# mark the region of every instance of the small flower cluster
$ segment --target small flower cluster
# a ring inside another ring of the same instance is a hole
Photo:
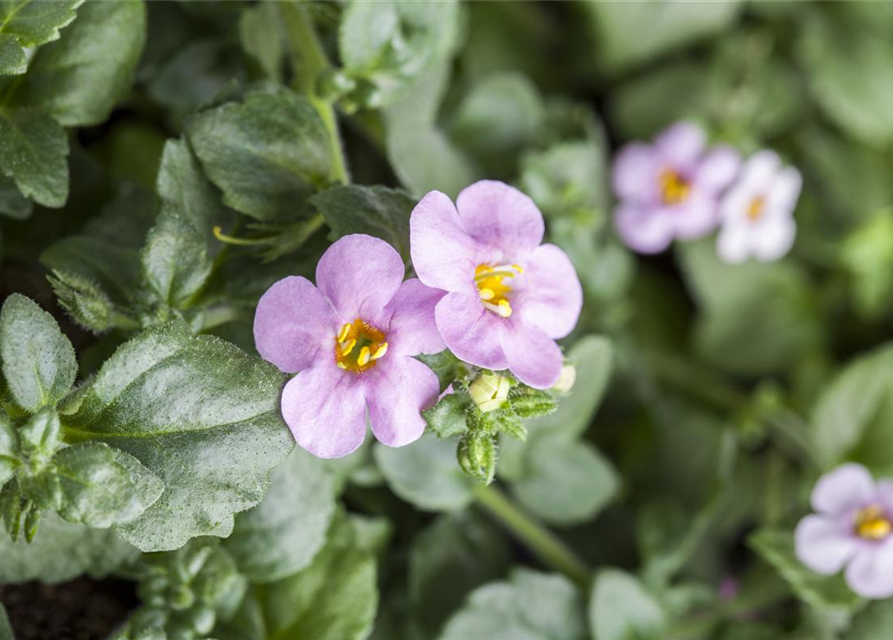
[[[793,245],[796,229],[793,213],[801,188],[801,175],[794,167],[784,167],[776,152],[764,149],[743,162],[736,150],[723,144],[707,149],[705,132],[692,123],[683,122],[672,125],[650,144],[637,142],[626,145],[619,153],[613,166],[613,186],[619,202],[615,212],[615,224],[619,235],[626,245],[637,252],[650,254],[666,250],[674,239],[691,240],[701,237],[720,227],[717,244],[718,255],[727,263],[740,263],[752,258],[767,262],[782,258]]]
[[[816,513],[802,518],[795,532],[795,546],[798,559],[812,570],[825,575],[835,574],[845,568],[845,579],[850,588],[860,596],[873,599],[883,599],[893,596],[893,479],[882,479],[876,482],[863,466],[850,462],[821,477],[812,491],[811,504]]]
[[[284,387],[281,403],[283,416],[300,446],[321,458],[343,457],[358,448],[365,438],[367,414],[375,438],[389,446],[401,446],[419,439],[426,425],[421,413],[438,399],[439,382],[434,372],[414,356],[448,350],[467,363],[490,370],[509,369],[517,379],[533,388],[546,389],[559,382],[564,358],[555,340],[567,336],[575,326],[582,307],[582,288],[568,256],[555,245],[542,244],[545,220],[531,198],[502,182],[481,181],[461,191],[455,204],[439,191],[427,194],[413,210],[410,222],[411,258],[418,277],[404,281],[404,264],[398,252],[384,241],[362,234],[343,237],[328,248],[316,267],[316,286],[303,277],[288,277],[274,284],[259,300],[253,331],[259,353],[286,373],[298,373]]]

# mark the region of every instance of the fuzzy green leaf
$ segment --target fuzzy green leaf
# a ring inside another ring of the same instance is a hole
[[[67,394],[74,382],[77,372],[77,364],[73,347],[60,330],[56,320],[31,300],[19,294],[12,294],[5,302],[0,313],[0,354],[3,372],[9,389],[17,403],[23,408],[33,413],[43,407],[52,407]]]
[[[51,117],[41,110],[2,107],[0,111],[0,171],[14,181],[21,194],[44,206],[56,208],[64,206],[68,197],[69,170],[66,158],[69,152],[68,141],[64,129]]]
[[[233,530],[233,513],[255,506],[265,495],[269,471],[285,458],[294,443],[280,416],[279,396],[283,378],[276,368],[215,337],[192,337],[183,323],[174,323],[146,331],[122,346],[105,363],[82,397],[77,412],[66,418],[66,432],[73,438],[103,441],[134,456],[165,483],[165,492],[140,518],[119,528],[122,536],[145,551],[179,548],[190,538],[200,535],[228,536]]]
[[[467,422],[468,412],[472,405],[472,400],[466,392],[449,394],[445,396],[433,407],[422,412],[428,427],[438,438],[449,438],[464,433],[468,428]]]
[[[76,10],[85,0],[62,0],[50,2],[39,0],[8,0],[0,3],[0,74],[20,74],[25,72],[28,66],[26,47],[33,47],[59,39],[59,30],[70,24],[76,17]]]
[[[201,289],[211,272],[212,264],[207,252],[205,239],[193,223],[174,208],[164,206],[156,223],[149,232],[141,257],[142,271],[145,282],[155,296],[164,303],[175,308],[182,308]]]
[[[225,204],[256,219],[267,221],[293,216],[305,198],[330,182],[330,149],[328,135],[321,118],[309,101],[298,94],[281,88],[273,93],[250,93],[242,103],[229,103],[190,117],[184,125],[189,139],[209,178],[223,191]]]

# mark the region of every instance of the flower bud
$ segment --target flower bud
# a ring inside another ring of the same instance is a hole
[[[505,377],[498,374],[488,373],[483,373],[468,387],[469,394],[475,403],[482,412],[488,412],[499,408],[506,402],[511,386],[510,381]]]
[[[77,324],[94,333],[102,333],[122,324],[121,321],[126,320],[123,325],[129,325],[130,321],[118,312],[114,304],[100,286],[90,280],[77,275],[55,270],[54,275],[48,278],[60,304]]]
[[[572,389],[576,380],[576,367],[572,364],[565,364],[562,368],[558,380],[552,388],[555,391],[561,393],[569,393]]]

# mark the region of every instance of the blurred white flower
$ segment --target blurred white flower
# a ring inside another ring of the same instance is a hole
[[[798,170],[789,166],[783,167],[780,159],[774,151],[763,150],[750,157],[742,168],[739,178],[726,193],[720,204],[721,229],[718,236],[717,249],[720,258],[727,263],[741,263],[751,258],[766,262],[778,260],[788,252],[793,244],[796,233],[796,224],[793,218],[793,212],[801,189],[802,179]]]

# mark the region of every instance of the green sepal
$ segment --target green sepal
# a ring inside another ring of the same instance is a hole
[[[496,442],[493,437],[466,436],[460,440],[457,450],[457,456],[459,465],[466,474],[484,485],[489,485],[493,480],[495,476],[498,456]]]
[[[547,415],[555,411],[558,405],[553,394],[544,390],[535,389],[523,384],[518,384],[512,388],[509,394],[509,401],[514,412],[519,418],[533,418]]]
[[[53,409],[46,409],[29,418],[19,430],[19,434],[22,452],[30,457],[32,465],[40,465],[48,460],[61,445],[61,426],[58,414]]]
[[[17,540],[20,527],[23,507],[22,500],[22,493],[20,488],[18,482],[10,482],[5,485],[0,493],[0,517],[2,517],[6,531],[13,541]]]
[[[21,463],[19,457],[19,452],[18,437],[10,419],[4,411],[0,408],[0,487],[14,475],[16,469]]]
[[[429,429],[440,438],[447,438],[463,434],[468,431],[468,422],[469,413],[477,410],[468,394],[464,390],[444,396],[434,407],[421,411]]]

